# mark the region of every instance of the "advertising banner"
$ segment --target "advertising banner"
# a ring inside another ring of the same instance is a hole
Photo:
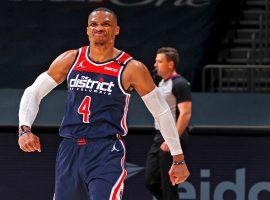
[[[89,13],[95,8],[103,6],[113,9],[118,16],[119,25],[121,29],[120,34],[116,40],[116,47],[130,53],[134,58],[139,60],[146,64],[149,69],[152,70],[154,62],[156,50],[163,46],[171,46],[176,48],[180,53],[180,64],[176,69],[190,81],[195,89],[200,87],[201,70],[205,64],[211,62],[215,57],[220,39],[220,35],[224,33],[223,29],[227,26],[224,20],[230,17],[234,13],[233,10],[237,8],[237,3],[232,1],[212,0],[175,0],[171,1],[167,0],[111,0],[8,0],[0,5],[1,40],[0,47],[2,54],[0,61],[0,69],[2,74],[12,74],[12,76],[3,76],[0,82],[1,87],[18,88],[23,88],[30,84],[36,76],[47,69],[52,61],[59,55],[64,52],[71,49],[76,49],[85,45],[89,45],[88,39],[86,34],[87,20]],[[225,13],[229,7],[230,12]],[[25,78],[20,79],[21,75]],[[64,84],[60,87],[65,88]]]
[[[178,186],[179,190],[179,195],[181,200],[270,200],[270,175],[269,171],[270,167],[269,150],[270,137],[250,135],[246,136],[237,136],[232,134],[229,136],[210,136],[206,134],[201,136],[191,135],[189,137],[188,149],[185,152],[185,158],[192,176],[185,183]],[[55,157],[60,139],[57,133],[45,133],[41,130],[35,128],[34,131],[41,137],[42,153],[25,153],[20,150],[17,144],[17,134],[7,133],[2,131],[0,135],[0,183],[1,199],[6,200],[47,200],[52,199],[54,188],[54,173]],[[153,198],[145,186],[144,179],[144,171],[146,156],[152,142],[154,131],[142,130],[131,130],[125,140],[127,151],[127,169],[128,175],[125,186],[123,200],[152,200]]]

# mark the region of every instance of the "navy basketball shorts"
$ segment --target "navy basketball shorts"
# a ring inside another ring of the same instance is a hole
[[[81,138],[82,139],[64,139],[60,144],[56,159],[55,180],[55,200],[121,200],[124,186],[124,181],[127,174],[125,167],[125,146],[123,140],[115,138],[115,139],[110,138],[95,139],[93,140]]]

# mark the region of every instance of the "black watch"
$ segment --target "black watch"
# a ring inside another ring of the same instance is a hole
[[[173,165],[180,165],[185,164],[185,160],[179,162],[173,161]]]
[[[31,131],[31,128],[29,126],[23,125],[19,127],[19,132],[18,130],[19,134],[18,137],[20,137],[25,134],[28,133],[32,132]]]

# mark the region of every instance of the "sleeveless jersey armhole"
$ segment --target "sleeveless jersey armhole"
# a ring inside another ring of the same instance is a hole
[[[128,63],[134,59],[131,57],[125,61],[122,65],[123,66],[120,71],[119,74],[119,80],[118,78],[119,82],[119,86],[124,94],[126,95],[130,95],[131,91],[126,90],[123,85],[122,80],[122,75]]]
[[[75,59],[74,59],[73,63],[69,69],[67,77],[67,80],[72,70],[76,65],[80,57],[81,53],[81,48],[80,48],[78,49],[77,50],[77,51]]]

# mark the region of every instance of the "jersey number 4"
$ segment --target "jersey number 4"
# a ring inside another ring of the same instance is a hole
[[[85,96],[85,97],[81,103],[78,109],[78,113],[83,115],[83,122],[85,123],[89,123],[89,117],[91,113],[90,110],[91,97],[89,96]]]

